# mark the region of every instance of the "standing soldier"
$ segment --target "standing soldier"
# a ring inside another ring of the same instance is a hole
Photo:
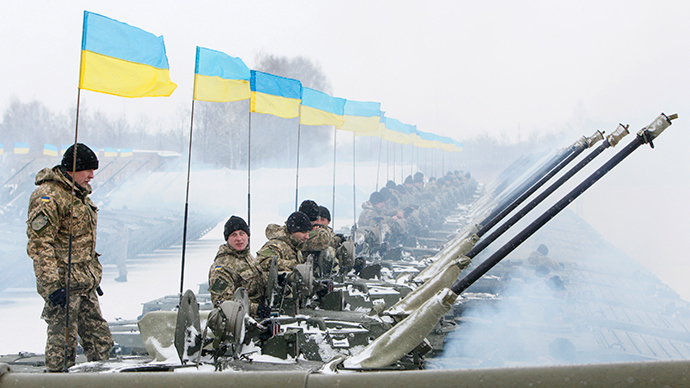
[[[107,323],[102,316],[96,292],[102,294],[99,286],[102,276],[102,268],[95,250],[97,219],[97,208],[88,196],[92,191],[89,183],[98,167],[98,160],[94,152],[84,144],[78,143],[76,147],[76,162],[74,145],[68,148],[63,157],[61,164],[52,168],[45,168],[36,175],[35,183],[38,187],[31,195],[28,209],[27,234],[28,238],[27,253],[32,258],[36,277],[37,290],[46,302],[41,316],[48,324],[45,354],[47,370],[51,372],[64,371],[75,363],[78,333],[85,355],[89,361],[107,360],[114,342]],[[69,280],[69,301],[67,297],[68,273],[72,274]],[[67,331],[65,326],[67,314],[69,318]],[[70,260],[72,269],[67,267]]]
[[[254,258],[250,253],[249,242],[250,231],[248,225],[241,217],[231,216],[224,226],[224,236],[226,243],[220,246],[209,272],[209,290],[214,307],[218,307],[223,301],[232,300],[236,289],[240,287],[246,287],[250,302],[250,315],[255,315],[259,304],[263,301],[265,288],[261,272],[258,268]]]

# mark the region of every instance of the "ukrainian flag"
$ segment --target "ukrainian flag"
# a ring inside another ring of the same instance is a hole
[[[43,155],[52,156],[58,156],[58,150],[57,146],[45,143],[44,142]]]
[[[332,97],[325,93],[309,88],[304,87],[302,90],[302,99],[300,117],[300,124],[313,126],[324,125],[340,126],[344,124],[344,107],[347,100],[340,98]]]
[[[120,149],[120,156],[123,157],[129,157],[133,156],[133,150],[129,148],[125,149]]]
[[[240,58],[232,57],[222,52],[197,46],[196,59],[194,89],[194,100],[216,102],[223,102],[238,101],[250,98],[250,79],[251,75],[249,69]]]
[[[0,143],[0,155],[3,155],[4,153],[4,144],[2,143]]]
[[[416,126],[405,124],[396,119],[384,117],[385,123],[385,129],[382,135],[382,139],[405,145],[410,143],[414,140],[413,135],[416,131]]]
[[[374,132],[378,130],[381,117],[380,103],[376,102],[368,102],[347,100],[345,104],[344,113],[344,124],[338,127],[338,129],[359,133],[360,132]]]
[[[29,152],[29,145],[28,143],[20,142],[15,142],[14,145],[14,154],[28,154]]]
[[[104,93],[125,97],[146,97],[169,96],[175,89],[177,85],[171,82],[169,75],[169,67],[163,39],[143,30],[101,15],[85,11],[84,15],[80,73],[79,88]]]
[[[118,155],[118,149],[107,147],[105,147],[104,150],[104,157],[117,157]]]
[[[412,134],[412,137],[414,146],[422,148],[440,148],[443,143],[440,136],[430,133],[417,130]]]
[[[299,116],[300,106],[302,95],[302,87],[300,81],[252,70],[250,80],[251,93],[250,112],[269,114],[285,118],[294,118]]]

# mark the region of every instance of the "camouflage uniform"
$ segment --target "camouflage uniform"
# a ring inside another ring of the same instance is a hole
[[[382,212],[377,208],[369,201],[367,201],[361,204],[363,210],[359,217],[357,227],[373,227],[378,225],[383,216]]]
[[[28,210],[27,233],[28,238],[27,253],[32,258],[36,277],[37,291],[45,301],[42,317],[48,324],[47,339],[45,355],[47,370],[56,371],[62,370],[64,362],[65,326],[65,307],[53,306],[49,301],[49,296],[58,289],[66,287],[70,218],[73,224],[71,262],[70,296],[69,301],[70,315],[68,347],[68,366],[74,365],[78,333],[88,361],[107,360],[114,342],[107,323],[102,317],[96,292],[102,277],[102,268],[95,250],[96,238],[97,208],[88,197],[91,192],[91,187],[82,188],[75,184],[75,194],[73,203],[71,193],[71,178],[57,166],[41,170],[36,176],[35,184],[39,187],[31,194]]]
[[[316,223],[313,228],[309,233],[309,239],[303,245],[302,251],[306,254],[314,252],[317,253],[320,260],[315,260],[315,265],[319,267],[322,263],[324,268],[320,268],[322,277],[330,274],[339,272],[340,268],[339,261],[336,256],[336,252],[339,246],[340,238],[336,237],[331,228]],[[326,262],[320,263],[322,261]]]
[[[336,249],[338,245],[335,240],[336,239],[335,235],[330,228],[324,226],[319,224],[315,224],[313,228],[309,233],[309,238],[303,245],[302,252],[321,251],[326,249],[330,247]]]
[[[246,287],[251,304],[251,314],[255,314],[258,304],[262,302],[264,297],[265,287],[261,272],[258,268],[255,260],[249,252],[249,245],[242,251],[238,251],[226,243],[220,246],[217,254],[209,271],[209,290],[214,307],[217,307],[224,301],[233,299],[233,295],[238,287]]]
[[[278,274],[282,273],[291,272],[294,267],[298,264],[303,264],[304,261],[301,250],[303,244],[287,232],[287,227],[275,224],[269,224],[266,229],[265,233],[268,240],[257,253],[257,259],[259,266],[266,276],[268,276],[271,264],[271,258],[275,256],[277,260]]]

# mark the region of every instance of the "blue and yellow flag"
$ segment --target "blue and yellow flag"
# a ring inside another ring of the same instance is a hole
[[[440,136],[435,134],[416,130],[412,135],[413,142],[414,146],[422,148],[442,148],[443,143]]]
[[[52,156],[58,156],[58,150],[57,146],[45,143],[44,142],[43,155]]]
[[[250,112],[269,114],[285,118],[294,118],[299,116],[300,105],[302,96],[302,86],[300,81],[253,70],[252,70],[250,80],[251,93]]]
[[[124,149],[120,149],[120,156],[123,157],[129,157],[133,156],[133,150],[130,148],[122,148]]]
[[[382,139],[405,145],[406,144],[410,144],[414,139],[414,134],[416,131],[416,126],[403,123],[399,120],[387,117],[384,117],[385,129],[382,134]]]
[[[14,154],[28,154],[29,152],[29,145],[28,143],[20,142],[15,142],[14,145]]]
[[[380,103],[376,102],[368,102],[347,100],[345,104],[344,113],[344,124],[338,127],[338,129],[356,132],[373,132],[378,131],[381,114]]]
[[[118,149],[114,148],[106,147],[104,149],[104,157],[117,157],[118,155]]]
[[[300,124],[313,126],[324,125],[339,126],[344,124],[344,108],[346,99],[333,97],[325,93],[309,88],[304,87],[302,90],[302,99],[300,117]]]
[[[125,97],[148,97],[169,96],[175,89],[177,85],[171,82],[169,75],[169,67],[163,39],[143,30],[101,15],[85,11],[84,15],[79,88],[104,93]]]
[[[240,58],[232,57],[222,52],[197,46],[195,71],[194,90],[194,100],[216,102],[223,102],[238,101],[250,98],[250,79],[251,75],[249,69]]]
[[[0,143],[0,155],[3,155],[4,153],[4,144],[2,143]]]

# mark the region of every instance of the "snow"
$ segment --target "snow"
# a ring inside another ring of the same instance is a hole
[[[115,264],[105,265],[101,284],[104,294],[100,299],[102,314],[107,321],[137,319],[142,313],[142,304],[167,295],[177,295],[180,289],[182,248],[181,244],[127,260],[127,282],[115,282],[118,272]],[[223,225],[232,213],[246,218],[247,202],[246,171],[232,170],[193,170],[190,191],[190,213],[197,206],[212,206],[223,216],[223,220],[198,241],[187,241],[185,255],[184,288],[198,292],[198,285],[207,281],[208,270],[223,239]],[[47,325],[40,317],[44,302],[34,288],[6,289],[0,295],[0,355],[22,352],[44,353]],[[266,240],[264,229],[270,223],[282,224],[294,209],[295,169],[259,169],[252,172],[251,251],[255,253]],[[312,199],[330,209],[337,229],[352,224],[352,193],[352,189],[344,190],[338,185],[351,185],[352,177],[351,164],[340,166],[337,178],[336,209],[332,210],[332,174],[333,164],[317,168],[300,168],[299,200]],[[178,173],[155,173],[146,180],[124,186],[111,196],[109,206],[116,209],[126,204],[143,203],[148,198],[144,193],[156,190],[155,185],[166,186],[165,194],[155,200],[178,207],[181,214],[184,210],[186,171]],[[376,163],[362,163],[357,166],[358,204],[367,199],[370,192],[375,190]],[[94,198],[99,208],[105,206]]]

